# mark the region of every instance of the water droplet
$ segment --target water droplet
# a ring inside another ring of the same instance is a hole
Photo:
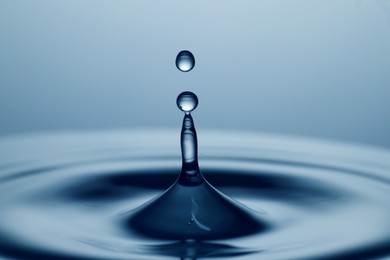
[[[182,169],[178,179],[170,188],[161,195],[140,207],[135,211],[131,213],[130,217],[126,221],[126,225],[136,232],[150,237],[179,240],[185,240],[189,239],[202,240],[224,239],[252,234],[270,229],[270,225],[261,219],[253,212],[237,202],[231,199],[217,190],[206,181],[199,168],[198,161],[198,148],[197,135],[193,119],[190,112],[194,110],[198,103],[197,97],[194,93],[187,91],[180,94],[177,99],[177,104],[180,109],[185,112],[181,132]],[[164,221],[159,222],[155,221],[156,216]],[[187,226],[191,226],[190,233],[188,228],[183,228],[183,225]],[[187,218],[191,216],[190,220]],[[230,227],[228,230],[226,226]]]
[[[184,51],[179,52],[176,58],[176,66],[180,71],[184,72],[188,72],[192,70],[194,68],[195,64],[195,59],[193,55],[190,51],[186,50],[182,50]]]
[[[184,91],[186,92],[182,92],[177,98],[176,103],[179,109],[187,113],[191,112],[196,109],[196,108],[198,104],[198,100],[197,96],[193,93],[189,91]]]

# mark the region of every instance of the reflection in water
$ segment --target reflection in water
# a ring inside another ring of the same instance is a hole
[[[129,214],[163,192],[174,183],[181,171],[180,148],[177,142],[177,131],[144,131],[93,133],[72,133],[0,139],[0,194],[7,194],[0,197],[0,254],[5,257],[20,258],[53,259],[170,259],[199,259],[217,257],[237,257],[244,259],[290,259],[313,258],[324,259],[377,258],[390,255],[389,249],[390,233],[388,228],[390,183],[390,152],[381,150],[293,138],[251,135],[246,133],[203,132],[200,140],[202,148],[199,164],[205,177],[214,187],[239,203],[247,207],[270,227],[245,236],[213,241],[206,241],[147,236],[126,225]],[[196,219],[190,215],[185,225],[196,225]],[[154,217],[155,223],[165,223],[157,213]],[[201,218],[198,224],[202,226],[205,222]],[[217,214],[211,210],[207,214]]]

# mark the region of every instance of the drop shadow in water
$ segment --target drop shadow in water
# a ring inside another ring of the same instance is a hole
[[[96,176],[80,178],[66,181],[59,187],[53,187],[53,190],[41,194],[41,198],[53,197],[71,204],[94,202],[100,205],[109,205],[110,201],[116,202],[120,200],[136,199],[136,197],[152,191],[156,195],[166,190],[164,194],[165,198],[162,204],[158,197],[152,200],[136,209],[130,209],[126,216],[121,229],[128,231],[130,236],[150,237],[159,239],[180,240],[190,239],[201,240],[216,240],[267,232],[272,229],[272,225],[262,220],[262,216],[237,203],[211,187],[201,185],[183,190],[179,184],[168,188],[177,178],[177,169],[166,169],[165,171],[159,170],[140,170],[133,172],[100,174]],[[233,198],[240,198],[250,197],[254,199],[272,200],[288,204],[295,204],[308,209],[321,209],[317,202],[329,201],[341,196],[341,191],[307,178],[303,179],[296,176],[285,176],[280,173],[249,171],[220,170],[210,169],[206,167],[205,172],[209,180],[215,187]],[[232,228],[234,225],[228,223],[242,220],[240,227]],[[211,233],[209,229],[211,226],[220,231]],[[148,206],[154,203],[158,206],[153,210]],[[199,205],[209,207],[209,210],[202,210]],[[194,199],[202,203],[194,206]],[[205,212],[207,216],[203,216],[200,212]],[[217,208],[223,203],[224,208]],[[236,209],[232,215],[233,205]],[[184,201],[191,202],[189,206]],[[232,227],[226,230],[226,225]],[[169,205],[168,210],[165,205]]]
[[[247,249],[235,247],[219,243],[214,243],[198,241],[190,241],[181,241],[170,243],[159,244],[159,245],[144,246],[143,249],[147,254],[162,255],[176,257],[183,259],[198,259],[208,257],[206,258],[223,257],[232,257],[246,255],[260,252],[260,250]]]
[[[390,252],[390,239],[387,239],[383,241],[379,241],[378,243],[366,245],[361,247],[358,249],[354,248],[353,250],[348,250],[334,253],[332,252],[324,256],[316,258],[316,259],[321,260],[326,260],[330,259],[334,260],[357,259],[378,259],[384,257],[388,259]]]
[[[51,260],[55,259],[58,260],[91,260],[91,257],[83,257],[79,255],[75,254],[68,253],[55,251],[51,251],[47,248],[40,249],[36,247],[30,246],[25,243],[20,243],[14,240],[10,239],[8,234],[0,234],[0,258],[5,257],[11,259],[28,259]]]
[[[315,177],[316,170],[320,169],[360,176],[369,176],[369,172],[354,171],[337,167],[303,163],[292,163],[287,161],[244,159],[235,158],[235,161],[265,163],[290,166],[294,166],[313,169],[313,180],[309,177],[300,175],[293,176],[280,172],[269,172],[253,169],[242,170],[203,168],[203,173],[211,184],[232,198],[253,198],[260,201],[265,200],[272,200],[278,203],[294,204],[307,209],[316,211],[328,208],[315,202],[338,199],[327,206],[339,206],[347,203],[350,198],[348,192],[337,187],[320,182]],[[130,200],[134,199],[141,202],[140,198],[145,199],[145,194],[157,195],[171,186],[178,177],[180,169],[172,167],[163,169],[115,171],[89,175],[66,177],[64,182],[55,182],[46,189],[37,191],[29,199],[40,201],[55,200],[60,204],[87,204],[91,202],[97,202],[103,206],[123,200]],[[156,245],[141,245],[137,249],[144,250],[145,254],[160,255],[191,259],[218,257],[230,257],[259,252],[250,249],[231,247],[230,245],[196,241],[190,242],[177,241],[170,243],[163,243]],[[51,252],[49,247],[42,249],[24,244],[20,241],[13,240],[6,234],[0,234],[0,256],[22,259],[91,259],[91,257],[83,258],[80,254],[74,255],[58,252]],[[390,255],[390,240],[383,239],[377,243],[372,243],[356,248],[319,254],[316,259],[371,259]],[[44,172],[34,169],[28,172],[38,176]],[[58,168],[71,170],[79,163],[65,167]],[[370,179],[375,179],[388,184],[388,180],[383,181],[372,175]],[[46,171],[52,171],[53,167],[47,167]]]
[[[303,178],[287,176],[270,172],[251,172],[228,170],[219,170],[204,168],[204,174],[212,185],[223,192],[227,195],[233,197],[246,197],[250,196],[257,199],[275,200],[288,203],[316,209],[314,202],[334,200],[336,198],[340,198],[347,199],[346,192],[338,189],[334,187],[330,187],[308,178]],[[43,193],[39,196],[48,197],[54,197],[74,203],[81,203],[91,201],[116,201],[120,199],[128,199],[134,196],[141,196],[148,191],[153,191],[157,194],[169,188],[174,183],[178,176],[177,169],[168,170],[162,171],[144,171],[120,173],[109,173],[97,176],[80,178],[68,181],[60,187],[47,191],[51,194]]]
[[[156,197],[139,207],[123,215],[123,229],[128,231],[129,235],[136,233],[137,235],[156,239],[175,240],[200,240],[205,241],[234,238],[267,232],[271,230],[272,226],[259,215],[242,204],[230,198],[217,190],[206,182],[190,187],[182,186],[178,181],[162,194]]]

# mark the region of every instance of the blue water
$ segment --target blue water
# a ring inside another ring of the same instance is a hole
[[[127,225],[128,216],[170,187],[180,175],[181,166],[179,137],[176,130],[157,129],[102,132],[72,132],[22,136],[0,140],[0,235],[0,255],[11,258],[69,259],[177,259],[181,258],[198,259],[218,258],[247,259],[317,259],[376,258],[389,256],[390,231],[389,227],[390,161],[389,151],[366,147],[290,137],[262,135],[241,132],[201,131],[199,135],[200,154],[199,163],[203,175],[211,185],[267,223],[266,229],[258,229],[253,233],[224,239],[220,237],[207,240],[149,236]],[[154,218],[157,226],[165,221],[155,214]],[[197,224],[189,219],[185,226]],[[202,214],[218,217],[211,211]],[[173,207],[166,210],[179,210]]]

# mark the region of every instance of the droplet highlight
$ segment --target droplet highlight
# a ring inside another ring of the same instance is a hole
[[[177,98],[176,103],[179,109],[184,112],[189,113],[196,109],[196,108],[198,104],[198,100],[197,96],[193,93],[189,91],[185,91],[180,94],[179,95]]]
[[[176,58],[176,66],[180,71],[184,72],[188,72],[190,71],[194,68],[195,64],[195,60],[194,56],[190,51],[186,50],[183,50],[179,52]]]

